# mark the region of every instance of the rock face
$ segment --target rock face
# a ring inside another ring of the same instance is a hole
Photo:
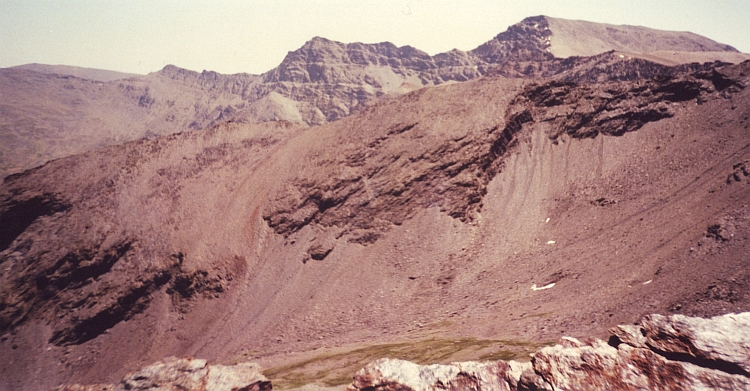
[[[163,391],[173,390],[190,391],[270,391],[272,387],[270,382],[263,376],[258,365],[253,363],[241,363],[227,366],[223,365],[208,365],[206,360],[183,358],[185,359],[169,358],[149,366],[137,372],[129,374],[116,384],[76,385],[68,385],[59,387],[56,391]]]
[[[750,359],[750,313],[720,315],[710,319],[693,318],[679,315],[668,316],[654,315],[645,317],[637,326],[619,326],[611,330],[612,336],[608,342],[595,339],[585,343],[569,337],[563,337],[557,345],[541,349],[533,355],[530,363],[508,362],[499,361],[492,363],[465,362],[446,365],[430,365],[422,366],[403,360],[381,359],[370,364],[357,373],[347,390],[411,390],[415,391],[456,390],[681,390],[746,390],[750,388],[750,374],[747,370]]]
[[[502,168],[503,158],[515,145],[517,134],[532,124],[543,124],[548,138],[554,141],[566,135],[578,139],[595,137],[600,134],[618,136],[638,130],[646,124],[674,116],[673,104],[722,94],[732,94],[746,88],[741,78],[712,70],[676,77],[665,77],[634,82],[612,82],[597,84],[575,84],[571,82],[555,81],[527,85],[509,103],[492,101],[486,103],[490,111],[504,112],[503,118],[493,123],[474,123],[448,130],[451,136],[440,143],[425,143],[424,139],[445,138],[405,112],[401,122],[372,138],[380,129],[369,129],[365,123],[359,130],[365,145],[341,145],[338,149],[313,154],[307,159],[312,167],[333,163],[341,172],[331,176],[307,169],[278,195],[272,208],[264,212],[264,218],[278,234],[288,235],[308,225],[335,227],[353,235],[349,240],[361,244],[373,244],[389,226],[396,225],[415,213],[415,208],[436,205],[452,217],[467,221],[473,221],[481,206],[488,184]],[[452,104],[456,112],[470,112],[476,109],[457,98]],[[376,158],[383,163],[374,166],[364,164]],[[373,191],[380,196],[373,200]]]

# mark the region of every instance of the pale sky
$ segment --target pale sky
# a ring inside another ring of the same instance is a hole
[[[315,35],[338,41],[372,43],[389,41],[399,46],[411,45],[432,55],[454,49],[471,50],[526,17],[540,15],[605,23],[643,26],[665,30],[690,31],[732,46],[745,53],[750,52],[750,0],[498,0],[488,1],[398,0],[214,0],[0,0],[0,68],[31,63],[71,65],[143,74],[156,71],[169,64],[197,71],[211,70],[223,73],[262,73],[276,67],[288,52],[297,49]]]

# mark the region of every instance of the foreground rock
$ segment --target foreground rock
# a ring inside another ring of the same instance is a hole
[[[403,360],[381,359],[370,364],[357,373],[348,390],[411,390],[415,391],[452,390],[721,390],[750,390],[750,313],[721,315],[710,319],[693,318],[680,315],[667,317],[656,315],[647,316],[636,326],[619,326],[613,329],[609,343],[596,339],[586,343],[564,336],[557,345],[541,349],[533,355],[530,363],[521,363],[513,361],[488,363],[468,362],[422,366]]]
[[[56,391],[119,391],[123,390],[142,391],[165,391],[170,390],[193,391],[268,391],[272,389],[271,383],[261,374],[260,367],[253,363],[241,363],[229,366],[221,365],[208,365],[205,359],[185,359],[169,358],[161,362],[154,364],[134,373],[129,374],[116,385],[101,384],[81,386],[77,385],[62,386]]]

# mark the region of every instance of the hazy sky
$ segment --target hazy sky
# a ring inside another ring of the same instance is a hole
[[[262,73],[278,65],[289,51],[295,50],[312,37],[319,36],[343,42],[392,42],[399,46],[410,45],[432,54],[456,48],[463,50],[473,49],[528,16],[540,15],[615,24],[637,25],[667,30],[690,31],[733,46],[743,52],[750,52],[750,0],[499,0],[485,1],[399,0],[289,0],[277,1],[233,0],[229,1],[179,0],[0,0],[0,68],[29,63],[61,64],[115,70],[143,74],[156,71],[168,63],[196,71],[213,70],[222,73]]]

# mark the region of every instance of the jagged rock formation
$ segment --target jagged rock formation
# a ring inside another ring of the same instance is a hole
[[[272,387],[270,382],[262,375],[260,367],[253,363],[241,363],[233,365],[209,365],[206,360],[185,358],[179,359],[172,357],[144,368],[139,371],[126,375],[118,384],[74,385],[67,385],[59,387],[55,391],[146,391],[169,390],[194,391],[270,391]]]
[[[525,19],[476,49],[466,52],[455,50],[433,56],[409,46],[399,47],[387,42],[374,44],[352,43],[347,44],[316,37],[288,54],[279,66],[261,75],[240,74],[222,75],[211,71],[193,72],[170,65],[148,76],[127,78],[128,75],[34,64],[0,70],[0,88],[6,100],[0,104],[0,176],[37,166],[49,160],[132,140],[206,128],[228,121],[251,123],[283,120],[306,125],[319,125],[338,120],[367,107],[385,96],[404,93],[419,88],[475,79],[488,74],[526,78],[553,78],[574,82],[602,82],[610,80],[632,80],[706,69],[697,63],[672,67],[679,64],[720,60],[738,62],[748,58],[730,47],[693,34],[661,31],[639,27],[615,26],[537,16]]]
[[[704,390],[747,390],[750,386],[750,374],[747,367],[750,362],[750,313],[720,315],[710,319],[693,318],[677,315],[670,316],[650,315],[634,326],[619,326],[611,330],[612,335],[609,342],[596,339],[583,343],[574,338],[563,337],[557,345],[543,348],[532,355],[531,362],[502,361],[481,363],[477,362],[463,362],[446,365],[419,365],[403,360],[383,359],[373,362],[357,373],[347,390],[372,390],[381,391],[396,390],[433,391],[443,389],[468,389],[480,391],[527,390]]]

